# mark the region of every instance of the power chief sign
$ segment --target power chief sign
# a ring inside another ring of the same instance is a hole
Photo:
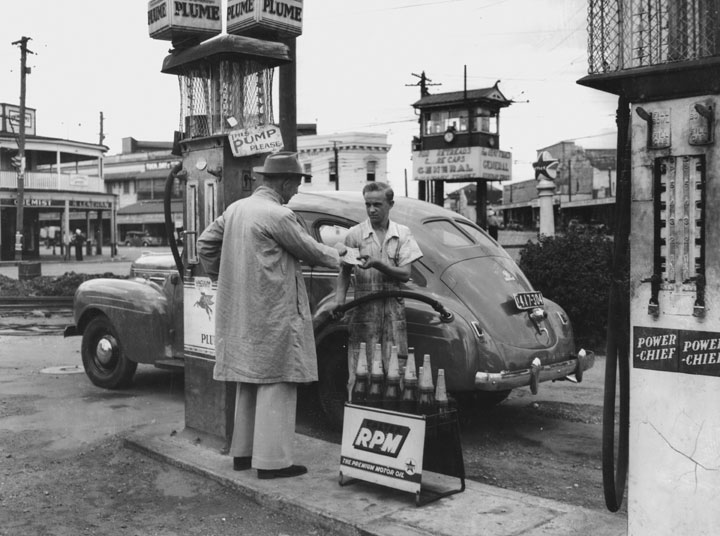
[[[512,157],[510,152],[483,147],[459,147],[457,148],[426,150],[413,152],[413,179],[418,180],[439,180],[452,181],[484,179],[502,181],[511,179]]]
[[[279,126],[273,125],[261,127],[235,130],[228,133],[231,151],[235,157],[242,157],[262,153],[270,153],[280,151],[283,147],[283,142]]]

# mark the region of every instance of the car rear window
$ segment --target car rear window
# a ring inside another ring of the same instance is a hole
[[[449,221],[445,220],[433,220],[423,223],[427,231],[441,244],[448,247],[461,247],[475,245],[469,236],[464,233]]]

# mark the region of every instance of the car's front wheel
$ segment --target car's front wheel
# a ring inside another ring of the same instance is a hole
[[[129,240],[125,242],[125,246],[127,247],[131,246],[131,242]]]
[[[138,364],[125,357],[120,340],[110,320],[105,316],[99,316],[92,319],[84,330],[81,347],[82,361],[86,373],[94,385],[109,389],[115,389],[129,386]]]
[[[150,244],[146,241],[143,241],[142,244],[143,247],[148,247],[149,245]]]

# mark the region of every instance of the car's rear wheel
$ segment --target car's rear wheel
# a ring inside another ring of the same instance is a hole
[[[125,357],[120,340],[110,320],[105,316],[99,316],[92,319],[85,328],[81,346],[82,361],[86,373],[94,385],[109,389],[115,389],[129,386],[138,364]]]
[[[338,333],[324,339],[317,349],[319,382],[318,389],[319,402],[330,426],[334,429],[342,429],[344,410],[344,405],[347,400],[348,367],[347,362],[347,334]]]
[[[125,246],[127,247],[131,246],[131,242],[129,240],[125,242]]]

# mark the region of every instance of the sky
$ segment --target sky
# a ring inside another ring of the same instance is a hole
[[[297,38],[297,122],[317,124],[318,135],[355,131],[385,133],[392,148],[388,155],[388,181],[402,194],[407,173],[411,197],[418,192],[412,178],[411,139],[420,133],[413,105],[420,97],[417,76],[424,71],[434,85],[428,87],[431,94],[491,87],[499,80],[499,90],[514,103],[500,113],[500,148],[513,154],[513,181],[531,179],[538,149],[569,139],[588,149],[614,147],[617,97],[576,84],[587,72],[587,0],[304,0],[303,34]],[[31,2],[3,1],[4,41],[0,41],[0,103],[20,104],[20,48],[12,42],[30,36],[26,96],[26,106],[37,110],[37,135],[99,143],[101,111],[108,154],[120,153],[124,137],[155,141],[171,141],[180,121],[180,98],[177,77],[159,72],[172,44],[148,37],[147,0],[35,0]]]

